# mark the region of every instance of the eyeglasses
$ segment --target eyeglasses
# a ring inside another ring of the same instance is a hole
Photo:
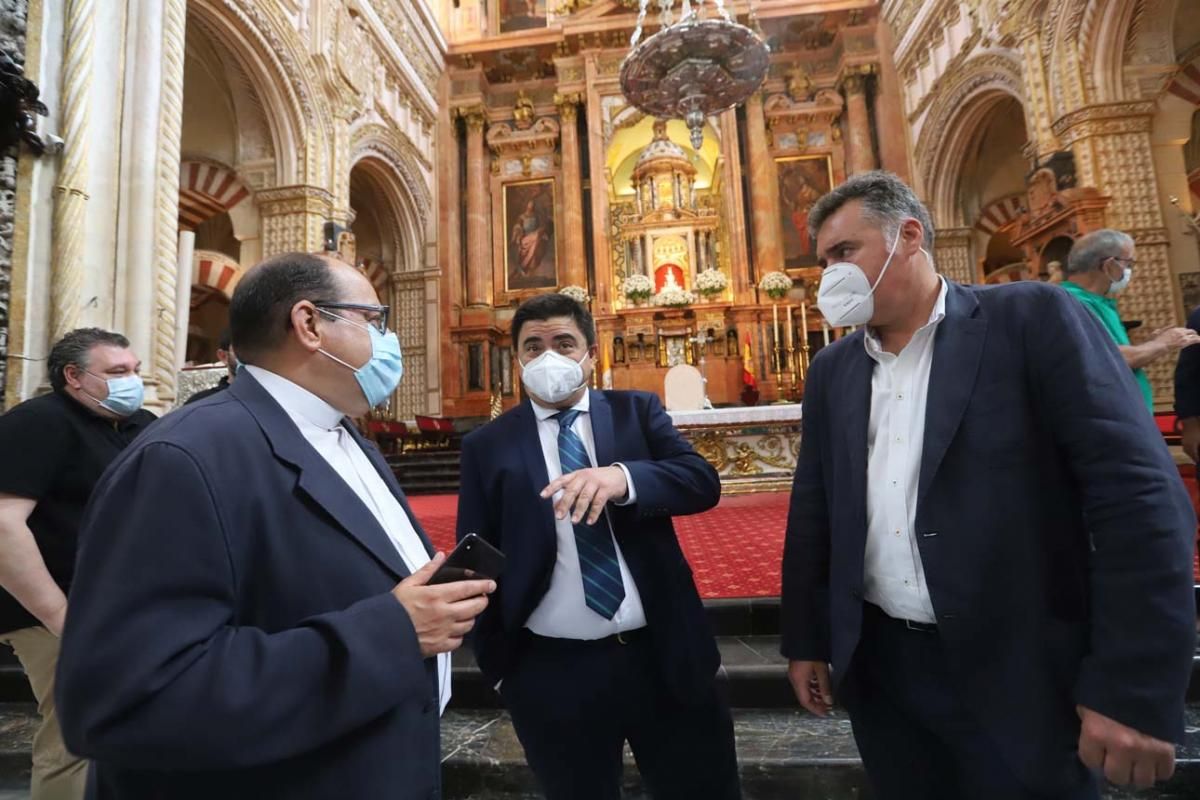
[[[390,311],[390,306],[380,305],[345,303],[316,303],[317,308],[324,310],[332,309],[357,311],[366,315],[376,315],[373,319],[365,320],[366,324],[373,326],[382,334],[386,334],[388,330],[387,324]],[[336,318],[342,318],[331,314]]]
[[[1110,259],[1125,264],[1131,269],[1136,265],[1136,258],[1129,258],[1114,256]]]

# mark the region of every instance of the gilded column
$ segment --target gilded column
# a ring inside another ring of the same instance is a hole
[[[300,185],[274,188],[257,192],[255,196],[262,218],[262,255],[264,259],[281,253],[293,251],[312,252],[322,249],[324,237],[324,224],[333,214],[334,199],[331,193],[321,187]]]
[[[846,100],[847,127],[848,131],[847,144],[848,155],[847,160],[848,174],[855,175],[875,169],[877,164],[871,140],[870,123],[865,94],[865,77],[861,75],[848,75],[843,82]]]
[[[1077,165],[1086,164],[1090,183],[1112,200],[1106,212],[1106,225],[1130,234],[1136,242],[1137,266],[1133,281],[1118,301],[1122,318],[1141,320],[1143,324],[1130,335],[1136,344],[1154,330],[1181,323],[1178,289],[1171,269],[1169,235],[1164,225],[1158,180],[1155,170],[1151,132],[1156,107],[1153,101],[1085,106],[1062,117],[1055,123],[1054,131],[1064,146],[1073,149]],[[1173,398],[1173,359],[1161,359],[1146,368],[1158,403],[1168,403]]]
[[[487,152],[484,139],[485,109],[481,106],[463,111],[467,126],[466,158],[467,180],[467,281],[466,293],[468,306],[490,306],[492,298],[492,248],[491,244],[492,226],[490,216],[490,178]]]
[[[1040,25],[1033,24],[1020,31],[1020,50],[1022,58],[1024,83],[1028,101],[1024,104],[1026,111],[1026,128],[1031,132],[1030,139],[1036,145],[1038,156],[1047,157],[1058,149],[1058,144],[1051,128],[1051,123],[1054,117],[1051,108],[1050,94],[1044,68],[1040,38]]]
[[[752,228],[754,247],[753,258],[755,275],[760,277],[765,273],[783,268],[777,176],[767,139],[762,93],[755,92],[746,102],[747,134],[747,147],[751,179],[750,183]]]
[[[60,129],[64,144],[58,182],[54,191],[50,342],[55,341],[68,331],[78,327],[82,301],[84,224],[88,197],[87,185],[92,48],[94,21],[94,0],[68,0],[65,11],[65,25],[61,113],[62,120]]]
[[[979,281],[971,256],[971,246],[972,228],[951,228],[949,229],[939,229],[935,232],[934,251],[933,255],[935,269],[947,278],[958,283],[969,284]]]
[[[587,266],[585,253],[580,152],[576,114],[578,106],[582,101],[580,93],[556,94],[555,100],[558,107],[561,124],[560,140],[562,160],[565,261],[562,283],[587,287]]]

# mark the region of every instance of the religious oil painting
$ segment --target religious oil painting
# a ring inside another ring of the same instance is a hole
[[[548,25],[547,10],[547,0],[499,0],[500,18],[500,33],[533,29],[544,28]]]
[[[817,265],[816,243],[810,235],[808,229],[808,214],[815,202],[832,188],[832,173],[830,160],[827,155],[784,158],[776,159],[779,193],[779,200],[785,267],[789,269]]]
[[[557,279],[554,182],[552,178],[504,185],[504,210],[506,245],[505,254],[506,292],[552,288],[557,285]]]

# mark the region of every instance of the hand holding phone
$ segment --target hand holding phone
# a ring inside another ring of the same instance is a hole
[[[430,579],[428,585],[434,585],[479,578],[489,578],[495,581],[503,571],[506,559],[503,553],[472,531],[463,538]]]

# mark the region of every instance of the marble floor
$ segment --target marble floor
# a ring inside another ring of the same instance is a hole
[[[870,800],[846,715],[837,712],[824,720],[793,709],[736,709],[734,715],[745,800]],[[443,771],[445,779],[445,800],[535,800],[539,795],[506,714],[500,710],[448,711],[443,724]],[[33,707],[27,704],[0,704],[0,800],[28,800],[28,749],[35,721]],[[1192,706],[1187,713],[1187,741],[1180,749],[1178,775],[1168,784],[1150,792],[1106,792],[1105,800],[1131,800],[1135,798],[1176,799],[1200,797],[1200,707]],[[631,756],[627,749],[624,794],[625,800],[650,800],[642,790]]]

